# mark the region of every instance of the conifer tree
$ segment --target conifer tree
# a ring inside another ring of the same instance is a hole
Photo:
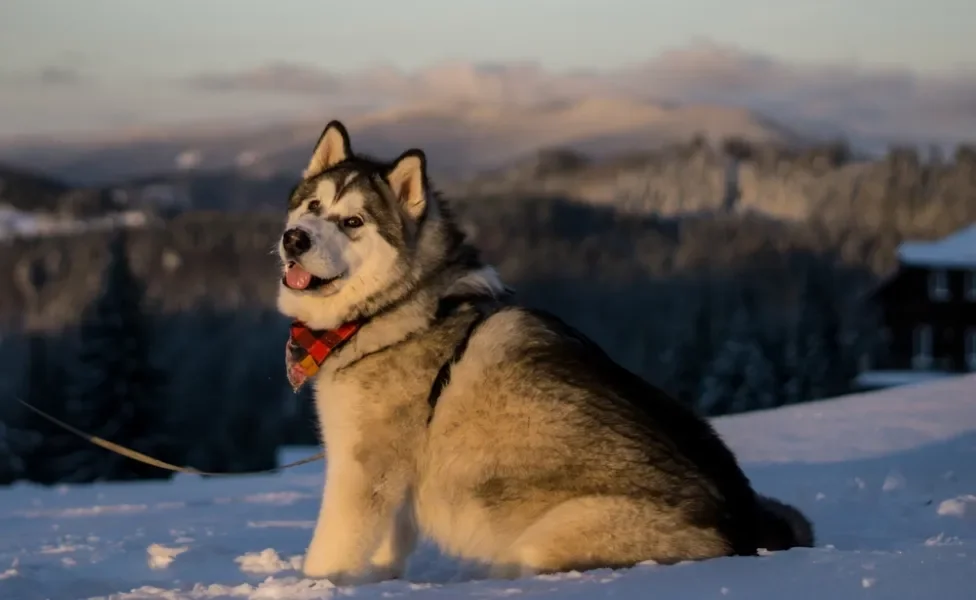
[[[671,375],[675,396],[684,403],[694,405],[701,396],[707,368],[715,352],[712,339],[712,306],[707,294],[697,308],[686,339],[682,341],[673,353],[674,367]]]
[[[7,417],[0,420],[0,485],[7,485],[21,478],[23,473],[23,462],[17,452],[15,439],[16,433]]]
[[[18,427],[13,431],[13,445],[22,461],[24,478],[37,483],[52,484],[59,482],[63,476],[58,458],[89,449],[85,441],[30,410],[25,408],[19,411]],[[71,414],[70,410],[73,406],[66,402],[65,394],[66,386],[63,352],[57,352],[56,341],[36,332],[28,338],[28,362],[22,387],[22,398],[31,405],[67,423],[77,422],[81,415]]]
[[[151,322],[144,310],[144,286],[136,277],[129,264],[125,233],[115,235],[110,245],[110,257],[100,294],[85,312],[80,331],[78,355],[67,400],[69,413],[79,415],[85,430],[100,437],[168,462],[182,463],[181,448],[174,438],[172,413],[163,395],[165,382],[163,372],[154,365],[151,354],[153,339]],[[86,449],[60,459],[65,481],[78,482],[171,477],[173,473],[88,445]]]
[[[736,309],[725,341],[720,347],[707,369],[699,402],[699,409],[707,415],[717,415],[757,410],[774,406],[777,398],[777,382],[773,365],[765,353],[763,341],[756,326],[754,314],[746,303]]]
[[[808,272],[803,281],[798,313],[787,343],[786,354],[791,374],[786,384],[786,397],[789,404],[833,397],[846,391],[850,368],[846,368],[841,344],[842,326],[840,315],[827,287],[816,272]]]

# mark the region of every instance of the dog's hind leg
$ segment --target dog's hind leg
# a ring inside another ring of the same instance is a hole
[[[664,564],[722,556],[731,554],[730,544],[719,532],[689,524],[675,508],[658,506],[653,501],[610,496],[579,498],[567,501],[551,509],[522,533],[494,566],[493,573],[498,576],[516,577],[544,573],[601,568],[622,568],[650,560]]]

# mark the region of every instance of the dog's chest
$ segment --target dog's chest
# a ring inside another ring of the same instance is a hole
[[[315,407],[323,440],[330,454],[342,448],[353,448],[362,437],[363,423],[364,390],[356,381],[339,378],[328,372],[321,372],[315,382]]]
[[[315,380],[315,404],[324,441],[331,455],[333,449],[373,446],[393,440],[402,440],[398,445],[407,440],[416,440],[425,427],[428,407],[426,399],[429,387],[424,373],[413,370],[401,360],[363,361],[338,371],[323,369]]]

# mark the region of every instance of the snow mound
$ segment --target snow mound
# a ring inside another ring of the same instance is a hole
[[[976,519],[976,495],[969,494],[967,495],[945,500],[939,504],[938,513],[941,516],[952,516],[972,519]]]
[[[269,548],[257,553],[248,553],[235,559],[243,572],[252,573],[272,574],[287,570],[300,570],[302,562],[302,555],[297,555],[292,557],[287,561],[282,559],[275,550]]]
[[[149,557],[149,564],[150,568],[159,569],[165,568],[169,566],[177,556],[189,550],[189,546],[171,547],[167,547],[160,544],[151,544],[147,550]]]

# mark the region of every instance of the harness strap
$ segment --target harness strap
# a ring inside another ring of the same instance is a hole
[[[475,307],[478,313],[477,318],[470,324],[461,340],[457,344],[451,356],[439,369],[431,387],[428,397],[429,412],[427,422],[428,427],[433,419],[438,401],[444,389],[449,382],[452,368],[462,359],[471,338],[479,327],[491,316],[497,311],[497,307],[487,310],[481,305],[476,302]]]

